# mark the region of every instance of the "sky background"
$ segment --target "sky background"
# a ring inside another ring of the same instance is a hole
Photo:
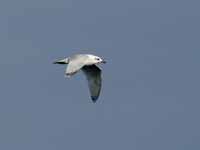
[[[200,108],[200,68],[200,41],[200,2],[195,0],[120,0],[0,0],[0,74],[0,150],[75,150],[79,149],[88,150],[182,150],[200,150]],[[64,78],[65,66],[51,64],[55,60],[72,55],[77,53],[91,53],[105,58],[108,63],[100,66],[103,70],[103,88],[99,99],[96,104],[91,102],[85,78],[81,72],[69,79]]]

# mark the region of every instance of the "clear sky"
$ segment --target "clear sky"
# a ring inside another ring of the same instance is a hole
[[[83,0],[1,0],[0,5],[0,83],[0,150],[7,150],[120,150],[124,149],[132,150],[200,150],[200,108],[200,68],[200,14],[200,1],[190,0]],[[82,52],[95,54],[106,59],[108,63],[100,66],[103,70],[103,88],[99,99],[95,105],[91,102],[85,78],[81,72],[70,79],[64,78],[65,66],[51,64],[54,60]]]

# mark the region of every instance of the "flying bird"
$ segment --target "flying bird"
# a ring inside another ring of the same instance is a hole
[[[60,60],[54,62],[54,64],[68,64],[67,69],[66,67],[65,75],[68,77],[70,77],[76,73],[80,70],[82,70],[84,74],[85,74],[88,81],[89,90],[90,92],[91,98],[94,103],[96,102],[100,94],[102,83],[101,73],[101,69],[97,66],[97,64],[104,63],[106,63],[106,61],[99,57],[94,55],[88,54],[76,54],[76,55]]]

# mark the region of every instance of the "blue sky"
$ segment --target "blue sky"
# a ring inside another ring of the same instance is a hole
[[[200,150],[200,129],[199,110],[200,101],[200,78],[199,61],[200,17],[199,2],[193,0],[189,1],[183,0],[137,0],[133,1],[129,0],[120,1],[108,0],[97,1],[93,0],[66,0],[36,0],[32,1],[22,0],[2,0],[0,4],[0,18],[1,22],[0,29],[0,64],[1,68],[0,87],[0,117],[1,121],[0,128],[0,149],[7,150],[62,150],[91,149],[100,150],[104,149],[115,150],[127,149],[142,150],[150,149],[155,150],[181,150],[185,149]],[[103,88],[99,99],[95,105],[91,102],[85,78],[80,72],[71,79],[64,78],[65,66],[53,65],[53,61],[79,52],[95,54],[104,58],[109,62],[105,65],[101,65],[103,72]]]

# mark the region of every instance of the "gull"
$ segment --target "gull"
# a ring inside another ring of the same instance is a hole
[[[70,77],[77,73],[78,71],[82,70],[85,75],[87,79],[90,93],[92,101],[95,103],[97,100],[100,94],[102,82],[101,71],[101,69],[96,65],[102,63],[106,63],[106,61],[99,57],[91,54],[77,54],[70,57],[60,60],[54,62],[54,64],[68,64],[67,69],[66,67],[65,75],[68,77]]]

